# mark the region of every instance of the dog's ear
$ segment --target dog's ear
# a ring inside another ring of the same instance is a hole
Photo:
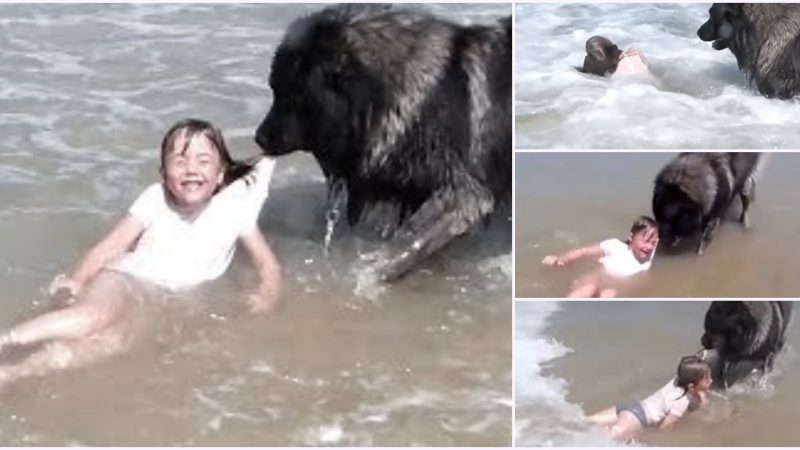
[[[711,334],[707,333],[704,333],[701,338],[701,344],[703,348],[708,349],[714,349],[715,347],[715,343],[713,338]]]
[[[747,311],[738,310],[731,315],[727,320],[725,331],[726,349],[729,355],[735,357],[746,357],[751,350],[750,347],[754,332],[758,327],[758,321]]]

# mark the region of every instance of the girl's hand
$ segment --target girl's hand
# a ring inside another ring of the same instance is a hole
[[[251,294],[247,297],[246,301],[248,308],[248,313],[253,314],[265,314],[270,313],[276,309],[279,303],[278,298],[275,294],[274,290],[269,287],[262,285],[257,292]]]
[[[709,391],[698,391],[697,394],[698,394],[699,402],[699,406],[704,406],[708,404],[709,402]]]
[[[549,266],[564,266],[564,261],[561,260],[558,256],[552,255],[548,255],[542,260],[542,264]]]
[[[630,48],[625,50],[622,54],[623,57],[628,57],[639,56],[640,54],[637,48]]]

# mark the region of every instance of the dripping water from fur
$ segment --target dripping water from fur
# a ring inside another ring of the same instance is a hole
[[[326,213],[326,227],[324,239],[324,254],[328,258],[330,245],[335,229],[341,218],[344,210],[346,210],[347,200],[347,192],[344,180],[338,179],[330,183],[329,190],[329,207]]]

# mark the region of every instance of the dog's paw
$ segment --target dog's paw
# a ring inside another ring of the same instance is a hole
[[[743,227],[747,230],[750,230],[751,228],[751,223],[748,215],[744,215],[740,218],[740,222],[741,222]]]

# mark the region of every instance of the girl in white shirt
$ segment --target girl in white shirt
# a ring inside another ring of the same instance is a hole
[[[571,292],[566,296],[582,298],[601,297],[601,298],[616,297],[617,291],[614,286],[609,285],[609,281],[629,277],[638,273],[646,271],[650,268],[658,242],[658,227],[654,220],[645,216],[641,216],[632,224],[628,238],[625,242],[618,239],[608,239],[597,244],[572,250],[561,255],[549,255],[544,258],[542,263],[549,266],[563,266],[584,257],[598,257],[606,276],[599,276],[595,273],[581,278],[576,281]]]
[[[130,317],[137,298],[149,285],[174,290],[185,289],[221,276],[230,264],[238,240],[249,254],[261,280],[258,290],[248,298],[250,312],[268,312],[275,306],[280,288],[280,266],[256,223],[261,207],[267,196],[274,160],[263,158],[254,163],[237,162],[231,158],[220,131],[207,121],[187,119],[175,124],[164,137],[161,148],[161,181],[150,186],[136,200],[126,216],[80,260],[70,275],[57,276],[49,288],[52,295],[61,299],[62,307],[20,324],[0,336],[0,352],[10,346],[40,346],[20,363],[0,367],[0,389],[21,378],[44,375],[53,371],[81,366],[129,349],[135,334]]]
[[[673,378],[663,387],[640,402],[618,404],[588,417],[590,423],[607,426],[612,439],[624,442],[630,441],[646,428],[666,429],[671,427],[686,414],[707,403],[712,382],[710,366],[699,354],[682,357],[677,369],[677,376]]]

